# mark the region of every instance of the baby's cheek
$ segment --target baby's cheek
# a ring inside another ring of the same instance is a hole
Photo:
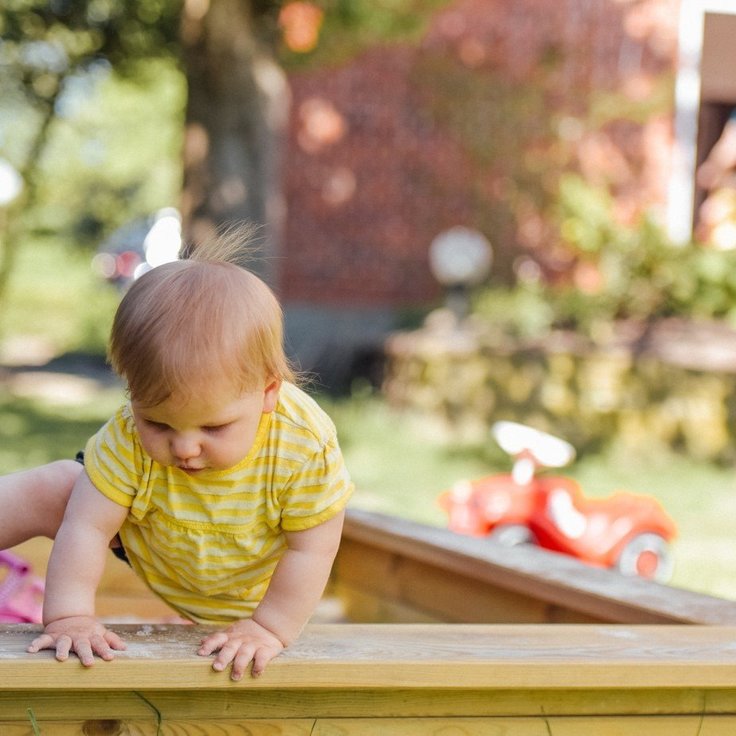
[[[141,433],[140,436],[141,443],[146,453],[153,459],[164,464],[168,457],[167,453],[164,452],[163,443],[155,438],[146,433]]]

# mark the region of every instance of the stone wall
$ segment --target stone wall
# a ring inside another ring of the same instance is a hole
[[[436,312],[422,330],[394,334],[387,343],[388,365],[384,391],[391,404],[417,411],[442,423],[460,438],[483,439],[494,420],[510,419],[530,424],[565,438],[580,450],[598,447],[615,440],[632,447],[664,445],[703,459],[727,461],[736,460],[736,333],[724,326],[665,321],[649,326],[628,324],[615,326],[606,342],[595,343],[570,333],[556,332],[541,340],[524,342],[507,339],[472,321],[460,329]]]

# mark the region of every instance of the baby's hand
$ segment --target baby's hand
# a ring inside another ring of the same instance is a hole
[[[253,662],[251,673],[255,678],[265,670],[266,665],[284,649],[282,642],[271,632],[250,618],[233,624],[224,630],[218,631],[204,638],[197,653],[203,657],[220,650],[212,666],[217,671],[222,671],[232,661],[231,679],[237,681],[241,679],[249,663]]]
[[[91,666],[94,662],[94,654],[98,655],[102,660],[113,660],[115,650],[124,650],[126,646],[122,639],[116,634],[108,629],[93,617],[79,616],[59,619],[50,623],[45,627],[45,631],[32,642],[26,650],[32,654],[44,649],[56,649],[56,660],[65,661],[71,651],[75,651],[83,666]]]

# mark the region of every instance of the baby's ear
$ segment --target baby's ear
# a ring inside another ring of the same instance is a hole
[[[263,412],[266,413],[273,411],[277,405],[280,388],[282,383],[281,379],[274,378],[269,380],[264,390]]]

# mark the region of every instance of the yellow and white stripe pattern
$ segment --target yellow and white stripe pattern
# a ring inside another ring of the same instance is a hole
[[[199,473],[196,477],[152,461],[141,447],[129,404],[122,407],[88,443],[85,452],[85,468],[96,488],[113,501],[131,509],[119,535],[132,566],[153,590],[182,615],[198,622],[225,622],[248,617],[264,595],[276,565],[286,546],[283,532],[308,529],[333,517],[344,508],[353,490],[336,437],[334,424],[312,399],[295,385],[283,384],[276,410],[262,415],[253,448],[241,462],[228,470]]]

